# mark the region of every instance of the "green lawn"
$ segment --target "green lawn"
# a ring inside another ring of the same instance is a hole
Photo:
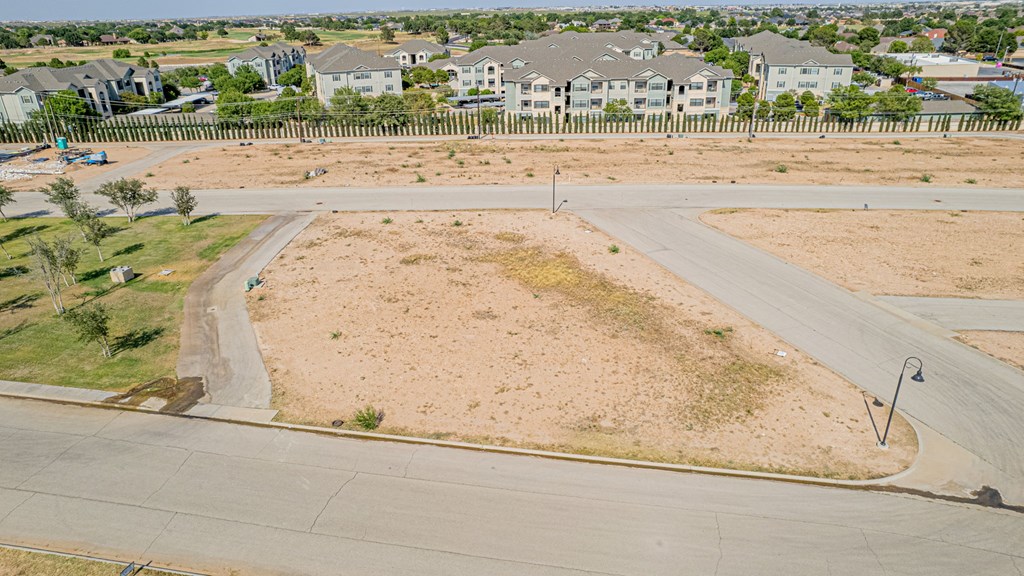
[[[10,220],[0,225],[0,240],[14,258],[9,261],[0,253],[0,379],[119,391],[159,377],[175,375],[183,299],[189,284],[224,252],[247,235],[265,217],[261,216],[219,216],[202,219],[185,228],[176,216],[142,218],[129,225],[125,218],[108,218],[107,222],[120,230],[103,242],[104,262],[100,263],[96,250],[84,243],[73,223],[65,219],[47,218]],[[103,303],[110,311],[114,353],[113,358],[103,358],[97,343],[79,341],[75,333],[57,314],[40,279],[35,275],[26,239],[33,235],[50,240],[59,235],[75,237],[75,245],[84,250],[78,272],[78,285],[63,289],[63,300],[68,309],[95,301]],[[110,267],[129,264],[139,277],[125,285],[113,285],[108,274]],[[158,273],[166,269],[175,271],[166,277]]]

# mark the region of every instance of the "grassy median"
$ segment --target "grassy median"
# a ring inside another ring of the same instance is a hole
[[[0,224],[0,241],[12,258],[0,254],[0,379],[117,391],[163,376],[173,376],[177,359],[183,299],[191,282],[263,220],[263,216],[215,216],[196,219],[191,226],[183,226],[177,217],[150,217],[128,224],[125,218],[116,217],[103,219],[116,231],[100,245],[105,260],[101,262],[96,249],[84,242],[76,226],[70,220],[51,218],[12,219]],[[76,275],[78,284],[61,285],[64,305],[69,310],[99,302],[109,311],[112,357],[105,358],[98,343],[81,340],[65,317],[58,316],[33,261],[28,240],[36,238],[51,242],[60,237],[73,239],[73,246],[82,251]],[[138,277],[126,284],[114,284],[108,274],[112,266],[130,265]]]

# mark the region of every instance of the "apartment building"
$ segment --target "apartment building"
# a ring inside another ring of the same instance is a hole
[[[445,68],[451,72],[451,86],[459,95],[464,96],[473,88],[501,93],[504,89],[504,75],[507,71],[521,68],[533,62],[560,59],[568,61],[588,62],[596,60],[619,61],[654,59],[667,50],[677,50],[682,47],[671,40],[671,34],[649,34],[630,31],[612,33],[587,33],[567,32],[520,43],[514,46],[488,46],[454,59],[449,63],[439,65],[433,69]]]
[[[255,46],[227,59],[227,66],[230,73],[234,75],[240,67],[248,65],[254,69],[263,79],[268,86],[277,83],[277,77],[296,66],[301,66],[305,64],[306,54],[304,48],[293,46],[283,43],[277,43],[269,46]]]
[[[432,56],[440,54],[447,56],[449,53],[448,49],[438,44],[422,40],[416,39],[404,43],[392,51],[384,55],[393,58],[404,68],[408,68],[425,65]]]
[[[823,48],[812,45],[808,42],[790,39],[769,31],[764,31],[752,36],[733,39],[734,51],[744,51],[750,54],[749,73],[758,80],[758,98],[773,102],[778,95],[787,92],[798,94],[809,91],[820,99],[825,98],[834,88],[851,85],[854,66],[850,54],[834,54]]]
[[[600,116],[608,102],[624,100],[636,116],[685,115],[725,115],[729,113],[732,72],[703,62],[701,59],[675,54],[648,60],[612,60],[600,58],[587,62],[555,57],[544,61],[536,61],[505,73],[505,109],[507,113],[523,116],[557,114]]]
[[[402,94],[401,66],[395,59],[383,57],[345,45],[337,44],[316,55],[311,56],[306,60],[307,74],[315,77],[317,97],[324,105],[329,105],[331,96],[340,88],[349,87],[366,96],[377,96],[385,93]]]
[[[20,123],[29,120],[33,112],[41,110],[46,97],[61,91],[72,91],[82,98],[105,119],[113,115],[112,104],[120,100],[120,93],[128,92],[147,97],[153,94],[162,94],[163,88],[158,70],[134,66],[110,59],[101,59],[84,65],[64,68],[36,67],[23,69],[11,75],[0,77],[0,120]]]

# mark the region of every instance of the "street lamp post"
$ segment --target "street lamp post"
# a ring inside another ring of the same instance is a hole
[[[878,446],[883,449],[888,448],[887,437],[891,424],[904,374],[908,366],[911,365],[911,360],[916,361],[917,365],[917,372],[910,377],[913,381],[921,383],[925,381],[922,371],[923,367],[922,361],[916,357],[908,357],[905,361],[900,374],[887,422],[884,433],[878,442]],[[877,436],[877,428],[876,430],[876,438]]]
[[[556,178],[560,173],[559,169],[556,165],[553,172],[552,181],[552,215],[557,211],[556,202]]]

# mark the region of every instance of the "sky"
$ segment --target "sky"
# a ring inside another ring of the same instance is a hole
[[[86,0],[53,0],[47,1],[2,0],[3,7],[0,11],[0,19],[7,21],[28,20],[101,20],[174,18],[229,16],[355,12],[371,10],[378,11],[473,8],[526,7],[550,7],[589,6],[602,3],[594,0],[529,0],[525,1],[505,0],[394,0],[357,1],[345,0],[101,0],[91,2]],[[737,4],[736,0],[699,0],[695,2],[671,2],[678,5],[690,4],[711,5]],[[621,3],[638,6],[667,5],[667,1],[629,0]],[[743,4],[768,4],[773,0],[743,0]]]

